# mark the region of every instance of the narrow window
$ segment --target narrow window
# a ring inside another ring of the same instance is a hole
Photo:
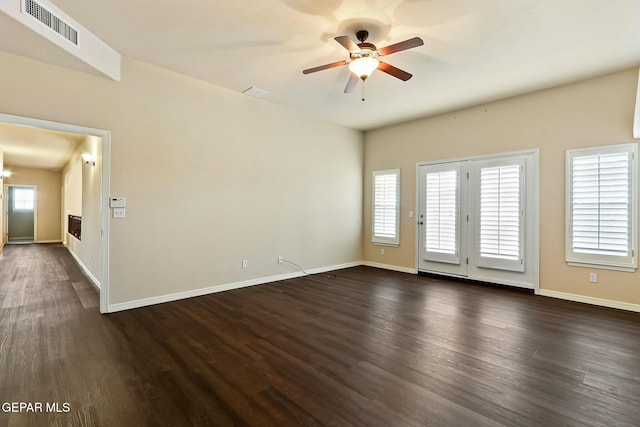
[[[399,195],[400,173],[399,169],[378,171],[373,172],[373,195],[372,199],[373,207],[373,223],[372,242],[380,244],[395,245],[399,245]]]
[[[637,268],[636,249],[636,239],[637,212],[636,199],[637,187],[636,144],[626,144],[614,146],[567,151],[567,261],[571,264],[601,266],[607,268],[633,269]]]

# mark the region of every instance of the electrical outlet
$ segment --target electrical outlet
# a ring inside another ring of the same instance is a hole
[[[384,255],[385,254],[385,250],[384,248],[380,248],[380,255]]]
[[[112,208],[112,217],[115,218],[125,218],[126,216],[126,208],[122,207],[115,207],[117,208]]]
[[[242,263],[242,268],[245,269],[243,268],[248,268],[248,260],[243,260]]]
[[[284,258],[282,257],[284,256],[278,256],[278,262],[279,264],[283,263]]]
[[[589,281],[592,283],[597,283],[597,273],[589,273]]]

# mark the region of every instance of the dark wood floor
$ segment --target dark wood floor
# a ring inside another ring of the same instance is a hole
[[[287,426],[292,425],[435,426],[640,426],[640,316],[636,314],[540,297],[523,291],[359,267],[108,315],[98,314],[98,296],[62,245],[7,246],[0,273],[0,425],[19,426],[171,426],[226,425]],[[58,413],[5,412],[7,402],[42,403],[57,404]]]

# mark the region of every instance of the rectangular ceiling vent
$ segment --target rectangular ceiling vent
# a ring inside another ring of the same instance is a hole
[[[30,15],[61,36],[75,45],[78,46],[78,32],[65,22],[34,0],[23,0],[23,13]]]
[[[271,94],[269,93],[271,92],[254,87],[250,87],[241,93],[258,98],[264,98]]]

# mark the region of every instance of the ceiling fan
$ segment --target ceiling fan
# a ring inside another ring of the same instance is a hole
[[[378,49],[374,44],[365,42],[369,35],[368,31],[364,30],[356,31],[356,38],[361,42],[356,44],[349,36],[341,36],[335,37],[336,41],[349,51],[349,59],[315,67],[303,70],[303,74],[308,74],[327,69],[343,66],[348,64],[351,74],[347,82],[344,92],[349,93],[353,91],[357,84],[358,80],[366,80],[375,69],[377,69],[404,81],[409,80],[413,75],[378,59],[380,57],[423,45],[424,43],[421,38],[416,37],[394,44]]]

